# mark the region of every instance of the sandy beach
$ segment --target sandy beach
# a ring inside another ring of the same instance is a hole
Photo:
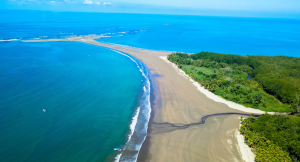
[[[226,162],[231,161],[243,161],[243,156],[240,150],[237,134],[240,122],[239,115],[215,116],[207,119],[205,124],[193,126],[183,129],[178,129],[161,123],[167,122],[179,125],[199,122],[203,116],[211,114],[232,112],[233,113],[257,113],[250,111],[240,111],[246,109],[236,109],[230,108],[226,103],[218,102],[209,97],[197,89],[193,83],[186,77],[179,74],[177,70],[164,60],[159,57],[163,56],[167,56],[170,52],[164,52],[136,49],[106,44],[95,41],[90,38],[75,37],[67,40],[48,40],[49,41],[77,41],[105,47],[121,51],[129,54],[143,62],[150,70],[154,80],[152,92],[152,110],[151,119],[149,125],[148,135],[139,154],[138,161],[172,162],[183,161],[202,161],[206,162],[211,161],[222,161]],[[45,42],[46,40],[35,40],[30,42]]]

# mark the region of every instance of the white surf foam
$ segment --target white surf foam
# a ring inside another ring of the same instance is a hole
[[[120,158],[122,154],[121,152],[120,154],[119,154],[115,157],[115,161],[113,162],[119,162]]]
[[[130,142],[131,137],[134,132],[137,122],[137,119],[140,111],[140,107],[138,107],[133,118],[132,119],[132,124],[131,122],[130,127],[131,133],[129,134],[127,144],[129,140]]]
[[[138,107],[138,108],[135,113],[136,113],[132,119],[132,122],[130,126],[131,133],[130,134],[124,148],[126,148],[126,145],[129,144],[131,138],[136,128],[136,126],[140,113],[145,117],[146,121],[143,126],[143,129],[139,131],[143,131],[145,134],[141,143],[134,143],[135,145],[135,149],[138,153],[132,157],[130,161],[136,161],[141,147],[147,135],[148,124],[150,117],[151,112],[150,95],[150,83],[149,79],[143,70],[143,66],[142,66],[132,57],[125,53],[113,49],[107,48],[122,55],[127,57],[133,61],[137,66],[142,74],[142,76],[146,79],[145,82],[145,86],[143,87],[144,93],[142,96],[142,102],[140,103],[140,107]],[[116,156],[117,162],[121,159],[121,158],[123,151],[122,152],[122,153]],[[141,106],[143,109],[140,111]]]
[[[19,41],[21,39],[9,39],[5,40],[0,40],[0,42],[10,42]]]

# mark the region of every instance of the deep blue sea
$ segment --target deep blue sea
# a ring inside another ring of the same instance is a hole
[[[230,54],[277,56],[287,56],[300,57],[300,19],[294,19],[220,17],[167,15],[126,14],[65,12],[0,10],[0,65],[0,161],[9,162],[35,161],[52,162],[60,161],[64,162],[123,161],[135,161],[146,134],[147,126],[151,109],[149,101],[150,87],[147,68],[138,60],[125,53],[105,48],[77,42],[60,42],[24,43],[20,40],[62,38],[77,35],[84,35],[93,34],[110,36],[97,41],[136,48],[193,53],[206,51]],[[124,149],[123,152],[113,151],[118,147]]]

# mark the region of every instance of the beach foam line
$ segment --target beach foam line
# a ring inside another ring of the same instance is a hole
[[[144,66],[141,62],[137,60],[133,57],[126,53],[106,47],[108,49],[127,57],[133,61],[137,66],[137,67],[142,74],[142,75],[145,79],[143,89],[144,93],[142,96],[140,105],[136,111],[134,116],[133,116],[131,125],[130,126],[131,133],[130,134],[122,152],[115,157],[115,162],[122,161],[136,161],[140,150],[142,145],[144,142],[146,138],[147,134],[148,125],[151,113],[150,94],[150,81],[146,74],[147,73],[146,69],[143,68]],[[133,134],[135,133],[137,124],[139,120],[139,116],[144,117],[144,118],[146,122],[142,123],[142,127],[138,126],[140,130],[137,130],[139,133],[144,134],[143,139],[140,143],[135,143],[135,142],[131,140]],[[130,160],[122,158],[123,152],[123,151],[129,149],[129,150],[133,149],[129,146],[132,144],[136,145],[135,146],[134,150],[138,152],[134,156],[130,157]]]
[[[180,75],[186,78],[201,92],[209,98],[217,102],[226,104],[227,106],[233,109],[239,110],[244,112],[256,114],[263,114],[266,112],[261,110],[260,110],[243,106],[234,102],[226,100],[215,94],[211,92],[203,87],[197,82],[190,77],[181,69],[177,67],[177,65],[171,62],[167,59],[167,56],[161,56],[158,58],[160,58],[173,67],[178,73]],[[276,112],[267,112],[267,113],[272,115],[276,114]]]
[[[132,123],[130,124],[130,128],[131,132],[128,137],[128,141],[130,141],[131,137],[134,132],[137,122],[137,119],[139,115],[140,109],[140,108],[139,106],[135,112],[135,114],[132,119]]]
[[[0,42],[9,42],[20,41],[20,39],[9,39],[5,40],[0,40]]]
[[[135,112],[135,115],[133,117],[131,121],[132,121],[129,127],[130,127],[130,129],[131,133],[128,135],[128,139],[125,145],[129,142],[133,134],[137,123],[137,119],[139,115],[140,109],[140,108],[139,106]],[[123,151],[122,149],[122,152],[115,157],[115,161],[113,162],[119,162],[120,159],[122,155]]]
[[[140,65],[136,59],[128,54],[117,50],[106,47],[103,48],[105,48],[127,57],[137,65],[137,67],[142,74],[142,75],[145,79],[145,82],[146,86],[143,86],[143,89],[144,93],[142,98],[146,95],[147,98],[141,101],[145,101],[140,103],[140,105],[136,110],[133,116],[131,121],[132,121],[129,127],[130,129],[130,134],[128,135],[128,139],[123,149],[120,154],[117,155],[114,162],[124,161],[126,160],[122,159],[123,151],[126,150],[128,144],[129,146],[131,141],[132,136],[135,132],[138,121],[138,118],[139,116],[144,114],[145,110],[149,113],[145,116],[147,117],[145,125],[146,127],[142,130],[145,131],[146,136],[144,137],[142,142],[140,144],[138,143],[133,143],[136,145],[135,150],[139,152],[131,158],[130,161],[136,161],[141,147],[147,135],[148,124],[149,122],[151,112],[150,95],[150,82],[147,76],[143,70],[143,65]],[[141,107],[145,107],[146,108],[141,110],[144,111],[142,112],[140,111],[141,109]],[[147,106],[143,105],[145,104],[144,102],[146,102]]]
[[[115,161],[113,162],[119,162],[120,158],[122,154],[121,152],[120,154],[119,154],[115,157]]]

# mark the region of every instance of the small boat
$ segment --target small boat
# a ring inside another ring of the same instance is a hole
[[[44,109],[43,108],[43,112],[46,112],[48,110]]]
[[[122,149],[118,148],[114,148],[115,151],[122,151]]]

